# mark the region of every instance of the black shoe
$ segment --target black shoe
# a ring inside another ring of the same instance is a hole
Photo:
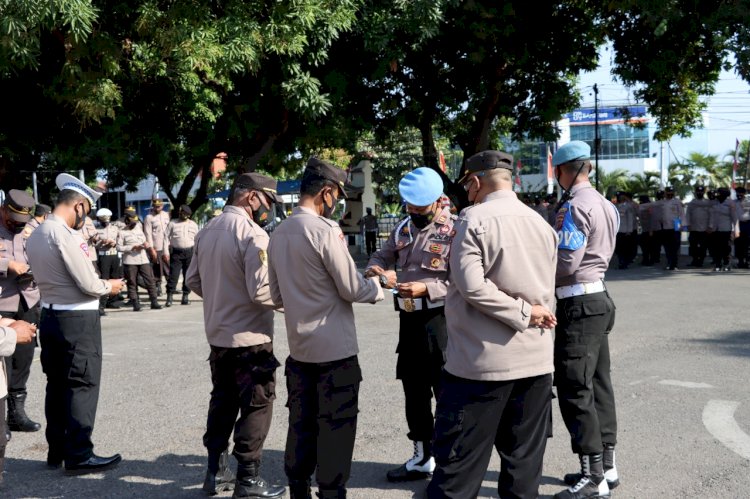
[[[46,462],[46,465],[48,469],[59,469],[62,467],[63,463],[63,458],[48,454]]]
[[[101,316],[105,316],[108,314],[104,311],[106,310],[99,310],[99,314],[101,318]]]
[[[105,308],[116,309],[120,309],[121,307],[121,305],[119,303],[115,302],[110,302],[108,303],[107,303]]]
[[[165,307],[171,307],[173,303],[173,293],[169,293],[168,291],[167,296],[167,298],[165,303]]]
[[[212,496],[224,491],[230,491],[234,489],[235,485],[235,474],[230,470],[226,461],[224,461],[219,467],[218,471],[214,472],[207,470],[202,489],[206,495]]]
[[[140,312],[142,309],[142,307],[139,301],[135,301],[134,303],[133,301],[133,311],[136,312]]]
[[[7,428],[9,431],[26,432],[35,432],[41,430],[41,425],[28,417],[25,411],[25,402],[27,394],[22,392],[10,393],[7,398],[8,404]]]
[[[150,307],[151,309],[156,310],[164,308],[156,301],[152,301]]]
[[[578,482],[569,488],[562,491],[554,495],[554,499],[582,499],[605,498],[612,497],[606,480],[602,479],[598,485],[588,476],[582,476]]]
[[[121,462],[122,458],[119,453],[109,457],[102,457],[94,455],[84,461],[77,463],[65,463],[65,474],[70,475],[79,475],[91,473],[96,473],[116,467]]]
[[[189,305],[189,294],[183,293],[181,303],[181,305]]]
[[[420,480],[432,477],[432,473],[413,470],[408,470],[405,464],[403,464],[397,468],[392,469],[387,472],[387,480],[390,482],[402,482]]]
[[[232,497],[236,499],[245,498],[275,498],[282,497],[286,492],[286,486],[272,485],[259,476],[259,463],[251,463],[247,464],[238,464],[237,479],[235,483],[234,493]]]

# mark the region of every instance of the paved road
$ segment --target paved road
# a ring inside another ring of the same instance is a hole
[[[623,483],[613,495],[624,498],[744,498],[750,496],[750,334],[748,311],[750,276],[746,271],[716,274],[706,270],[673,272],[635,267],[629,270],[608,272],[609,288],[618,307],[616,327],[611,337],[613,375],[618,402],[620,429],[618,464]],[[9,445],[3,497],[123,498],[128,497],[168,498],[199,497],[206,456],[201,443],[210,386],[200,301],[157,311],[113,311],[103,319],[105,357],[102,387],[94,438],[98,454],[122,453],[125,461],[117,470],[87,477],[68,477],[45,468],[46,445],[43,434],[15,434]],[[420,498],[426,482],[396,485],[385,482],[385,471],[409,457],[412,449],[404,436],[406,432],[400,384],[394,379],[397,318],[390,302],[373,305],[355,305],[363,371],[360,417],[349,498]],[[570,453],[567,436],[556,405],[554,409],[554,437],[548,442],[541,495],[548,498],[563,487],[559,477],[577,467],[576,458]],[[280,369],[277,403],[262,467],[264,477],[284,484],[282,461],[286,429],[286,390]],[[29,412],[35,420],[43,422],[44,378],[37,360],[29,384]],[[494,497],[499,460],[494,455],[479,497]],[[283,360],[288,352],[282,316],[276,320],[276,355]]]

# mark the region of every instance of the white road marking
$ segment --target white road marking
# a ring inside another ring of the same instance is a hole
[[[674,380],[662,380],[657,383],[664,385],[677,386],[687,388],[713,388],[713,386],[709,384],[704,383],[684,381]]]
[[[164,485],[174,483],[174,480],[166,480],[153,478],[149,478],[138,476],[125,476],[120,478],[120,480],[130,483],[138,483],[156,485]]]
[[[746,459],[750,460],[750,437],[739,426],[734,418],[734,413],[741,403],[735,401],[709,400],[704,408],[702,417],[704,425],[713,436],[728,448],[742,457]]]

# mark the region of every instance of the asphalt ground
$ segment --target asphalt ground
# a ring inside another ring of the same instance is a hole
[[[610,338],[613,378],[618,405],[619,435],[617,462],[622,484],[612,493],[617,498],[750,498],[750,333],[748,307],[750,299],[750,272],[713,273],[710,269],[669,271],[635,266],[627,270],[609,270],[606,281],[617,307],[616,324]],[[73,477],[45,467],[47,445],[43,433],[15,433],[7,449],[5,481],[0,497],[15,498],[198,498],[205,468],[205,451],[202,444],[210,387],[207,344],[204,336],[201,302],[193,296],[192,304],[155,311],[112,310],[103,320],[104,366],[94,439],[98,455],[123,454],[124,462],[117,468],[102,474]],[[390,300],[375,305],[355,304],[363,377],[360,395],[360,414],[349,491],[349,498],[421,498],[426,481],[390,485],[385,479],[386,471],[412,456],[403,411],[403,393],[395,376],[397,317]],[[578,467],[555,401],[553,406],[554,436],[548,441],[540,496],[549,497],[564,487],[560,477]],[[286,392],[282,369],[277,372],[277,397],[271,430],[265,445],[262,475],[271,482],[284,483],[283,454],[287,427]],[[43,403],[45,382],[37,354],[29,383],[28,412],[32,418],[44,424]],[[495,497],[499,460],[494,454],[478,497]],[[275,351],[282,364],[288,353],[283,317],[278,314],[275,324]]]

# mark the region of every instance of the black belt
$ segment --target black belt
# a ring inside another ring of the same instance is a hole
[[[193,247],[188,247],[190,248],[171,248],[172,253],[181,252],[188,252],[193,250]]]

